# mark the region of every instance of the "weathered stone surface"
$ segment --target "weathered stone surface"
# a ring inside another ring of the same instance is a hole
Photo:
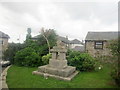
[[[54,77],[61,80],[68,80],[68,81],[72,79],[78,72],[76,72],[76,68],[77,67],[67,66],[66,54],[67,50],[64,46],[65,45],[63,45],[59,42],[58,41],[57,46],[54,46],[52,50],[51,48],[52,55],[52,59],[49,60],[49,64],[47,65],[42,66],[38,67],[38,70],[37,71],[33,71],[33,74],[43,75],[44,77],[49,76],[47,77],[51,76],[49,77]],[[61,45],[63,46],[60,46]]]
[[[54,68],[63,69],[61,68],[66,68],[67,66],[67,60],[54,60],[50,59],[49,64],[50,67]]]
[[[93,48],[95,47],[95,41],[86,41],[86,52],[87,52],[91,55],[95,57],[100,56],[111,56],[112,55],[109,48],[107,48],[109,44],[109,42],[108,41],[104,41],[103,44],[103,49],[97,49]]]
[[[47,65],[43,66],[42,66],[38,68],[38,72],[47,73],[60,76],[65,77],[69,76],[74,73],[76,68],[71,66],[67,66],[66,68],[62,69],[54,68],[50,67]]]
[[[46,69],[47,65],[42,66],[38,67],[38,71],[41,72],[46,73]]]
[[[55,78],[59,80],[63,80],[68,81],[72,80],[74,76],[75,77],[78,73],[78,71],[76,71],[72,74],[70,76],[66,77],[59,76],[46,73],[39,72],[37,71],[33,71],[32,74],[39,75],[41,75],[45,77],[51,77]]]

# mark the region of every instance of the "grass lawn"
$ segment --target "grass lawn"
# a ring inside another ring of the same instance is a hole
[[[110,68],[106,67],[108,66],[105,67],[101,70],[94,72],[96,71],[92,72],[82,72],[77,75],[72,81],[65,81],[57,80],[53,78],[51,78],[45,79],[44,77],[37,75],[32,75],[32,71],[37,70],[37,68],[32,68],[22,67],[14,66],[14,65],[10,67],[8,71],[7,79],[7,83],[9,88],[115,88],[118,86],[114,85],[114,82],[110,76]]]

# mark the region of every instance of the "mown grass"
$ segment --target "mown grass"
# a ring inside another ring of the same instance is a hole
[[[65,81],[57,80],[53,78],[51,78],[45,79],[44,77],[37,75],[32,75],[32,71],[36,70],[37,68],[20,67],[16,66],[12,65],[8,71],[7,79],[7,83],[9,88],[117,88],[117,87],[114,83],[114,82],[110,76],[110,68],[106,66],[101,70],[97,71],[89,72],[82,72],[77,75],[72,81]]]

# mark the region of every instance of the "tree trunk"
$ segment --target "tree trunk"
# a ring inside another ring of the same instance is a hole
[[[47,37],[46,38],[44,34],[43,33],[43,37],[46,39],[49,50],[49,55],[50,53],[50,45],[48,40]]]

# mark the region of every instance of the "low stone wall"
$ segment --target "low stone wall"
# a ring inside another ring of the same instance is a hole
[[[7,70],[12,66],[9,66],[2,72],[0,80],[1,82],[2,87],[0,88],[7,90],[9,90],[6,82]]]

